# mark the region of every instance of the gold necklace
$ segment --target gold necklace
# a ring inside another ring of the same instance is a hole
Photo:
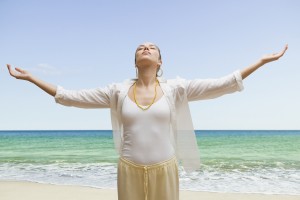
[[[138,107],[139,107],[143,110],[146,110],[150,108],[150,107],[154,102],[156,98],[157,92],[156,93],[156,88],[158,84],[158,80],[156,79],[155,91],[155,95],[150,105],[149,105],[145,108],[144,108],[137,102],[136,97],[136,92],[135,94],[136,88],[136,81],[134,84],[134,91],[133,89],[135,103],[136,103]]]

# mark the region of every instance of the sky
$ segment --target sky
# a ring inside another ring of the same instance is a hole
[[[220,78],[255,63],[264,55],[281,51],[286,43],[290,47],[283,57],[260,68],[243,80],[244,90],[213,99],[191,102],[189,103],[195,130],[300,130],[300,25],[300,2],[296,0],[260,0],[242,1],[232,0],[224,1],[218,0],[154,1],[132,0],[125,1],[85,0],[73,1],[69,0],[35,1],[0,0],[0,130],[88,130],[111,129],[110,113],[109,109],[85,109],[65,106],[55,103],[55,99],[30,82],[16,79],[10,76],[6,67],[7,63],[27,70],[33,75],[49,83],[73,90],[102,87],[114,82],[121,82],[126,79],[136,77],[134,62],[134,51],[139,44],[149,41],[158,45],[161,51],[163,75],[167,80],[179,76],[186,79],[207,78]]]

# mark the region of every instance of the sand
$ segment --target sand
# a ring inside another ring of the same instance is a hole
[[[0,181],[0,199],[3,200],[88,200],[117,200],[117,189],[100,189],[88,187],[80,186],[73,186],[57,185],[18,181]],[[281,195],[259,194],[226,193],[202,192],[197,192],[180,190],[180,200],[300,200],[300,195]]]

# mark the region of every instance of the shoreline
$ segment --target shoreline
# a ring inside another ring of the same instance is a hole
[[[21,196],[23,200],[38,200],[42,199],[47,200],[53,199],[60,200],[70,199],[75,200],[84,200],[86,199],[95,200],[100,198],[108,200],[117,200],[117,190],[113,188],[109,189],[98,188],[90,186],[68,185],[61,185],[46,183],[40,183],[27,181],[5,180],[0,180],[0,192],[1,200],[19,200]],[[234,199],[247,200],[300,200],[300,195],[276,194],[248,193],[233,193],[211,192],[183,190],[180,190],[180,200],[196,200],[200,199],[213,200],[230,200]]]

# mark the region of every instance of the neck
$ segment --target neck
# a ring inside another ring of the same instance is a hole
[[[156,69],[152,67],[141,67],[139,68],[138,69],[138,79],[136,83],[137,86],[142,87],[147,87],[145,88],[152,87],[155,83],[156,85]]]

